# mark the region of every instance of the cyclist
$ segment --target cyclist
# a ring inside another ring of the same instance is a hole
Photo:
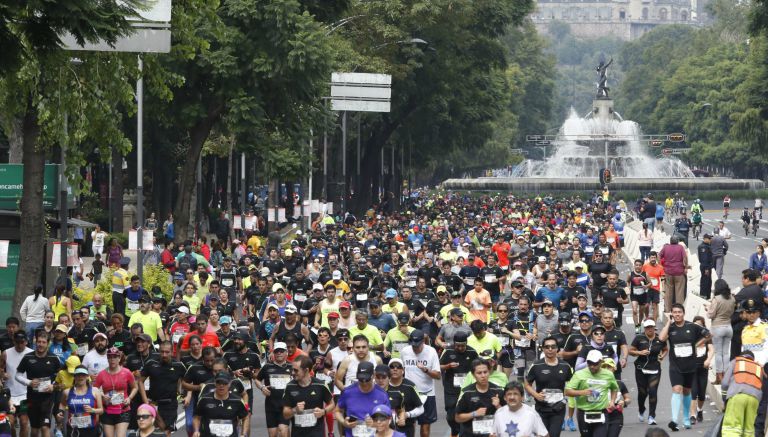
[[[701,204],[701,200],[697,198],[693,203],[691,206],[691,210],[690,208],[691,213],[697,213],[695,212],[702,213],[703,211],[703,205]]]
[[[729,195],[726,195],[723,199],[723,205],[724,213],[723,217],[727,219],[728,214],[730,206],[731,199]]]
[[[763,202],[761,198],[756,198],[754,204],[754,211],[758,213],[759,214],[759,218],[762,218],[762,216]]]
[[[756,236],[757,231],[759,227],[760,215],[760,214],[758,210],[754,210],[751,214],[752,218],[752,231],[754,236]]]
[[[691,220],[693,232],[694,237],[698,240],[702,227],[702,216],[700,211],[693,211],[694,208],[692,206],[692,211]],[[694,206],[695,208],[695,203]]]
[[[675,199],[674,199],[669,195],[668,195],[664,202],[665,214],[668,220],[671,220],[671,217],[673,217],[673,209],[675,205]]]
[[[752,220],[752,214],[749,212],[748,207],[744,206],[741,216],[741,221],[742,219],[744,230],[745,228],[745,233],[748,233],[749,229],[749,225]]]

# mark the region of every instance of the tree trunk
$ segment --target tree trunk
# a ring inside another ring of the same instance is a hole
[[[45,153],[37,145],[40,129],[35,108],[30,100],[27,104],[27,109],[21,124],[24,169],[22,198],[20,204],[20,209],[22,218],[20,228],[21,242],[19,264],[14,297],[12,314],[17,314],[25,298],[33,292],[34,286],[42,281],[42,270],[44,265],[45,221],[43,206],[43,196]]]
[[[119,233],[123,232],[123,191],[124,185],[122,165],[124,159],[117,149],[113,149],[112,154],[112,217],[111,232],[114,233]]]
[[[24,120],[20,117],[16,117],[12,115],[7,116],[0,115],[0,121],[4,126],[9,145],[9,163],[22,163],[23,155],[23,144],[24,140],[22,126]]]
[[[207,139],[214,125],[219,119],[224,108],[224,104],[220,102],[210,104],[207,116],[194,125],[189,129],[190,141],[190,147],[187,154],[185,163],[179,176],[179,191],[174,210],[174,218],[176,237],[176,241],[184,241],[189,238],[190,208],[191,194],[195,190],[197,161],[200,157],[204,143]]]

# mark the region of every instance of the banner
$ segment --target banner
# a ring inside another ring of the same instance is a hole
[[[67,267],[72,266],[73,267],[79,265],[78,247],[78,243],[67,243]],[[52,267],[60,267],[61,251],[61,242],[54,242],[52,248],[52,259],[50,265]]]
[[[0,268],[8,268],[8,260],[10,241],[8,240],[0,240]]]
[[[155,250],[154,249],[153,235],[152,231],[145,230],[142,234],[143,243],[142,250],[147,251]],[[138,250],[138,230],[129,230],[129,250]]]
[[[246,230],[254,230],[256,227],[256,216],[245,216],[245,224]],[[234,215],[232,221],[233,229],[237,230],[241,230],[241,215]]]

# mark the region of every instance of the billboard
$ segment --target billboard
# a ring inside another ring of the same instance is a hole
[[[23,190],[23,164],[0,164],[0,209],[16,210],[20,208],[18,204],[21,198]],[[57,209],[58,205],[58,191],[59,187],[58,180],[59,164],[46,164],[44,171],[43,196],[43,208],[50,210]],[[74,199],[72,188],[68,186],[68,204],[74,206]]]

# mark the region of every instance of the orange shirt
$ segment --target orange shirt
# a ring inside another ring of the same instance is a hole
[[[510,249],[510,244],[506,242],[500,243],[502,244],[496,243],[492,246],[492,251],[495,252],[498,258],[498,265],[501,267],[505,267],[509,265],[508,253]]]
[[[468,318],[470,322],[477,319],[487,323],[489,312],[487,305],[492,304],[490,293],[484,289],[477,293],[474,288],[468,292],[465,297],[465,302],[469,309],[469,316]]]
[[[642,270],[646,275],[650,282],[650,288],[656,291],[660,291],[661,283],[661,279],[665,276],[664,268],[658,263],[653,267],[648,261],[643,265]]]
[[[610,244],[614,250],[618,250],[619,239],[619,235],[615,230],[613,231],[608,231],[604,232],[605,235],[607,240]]]

